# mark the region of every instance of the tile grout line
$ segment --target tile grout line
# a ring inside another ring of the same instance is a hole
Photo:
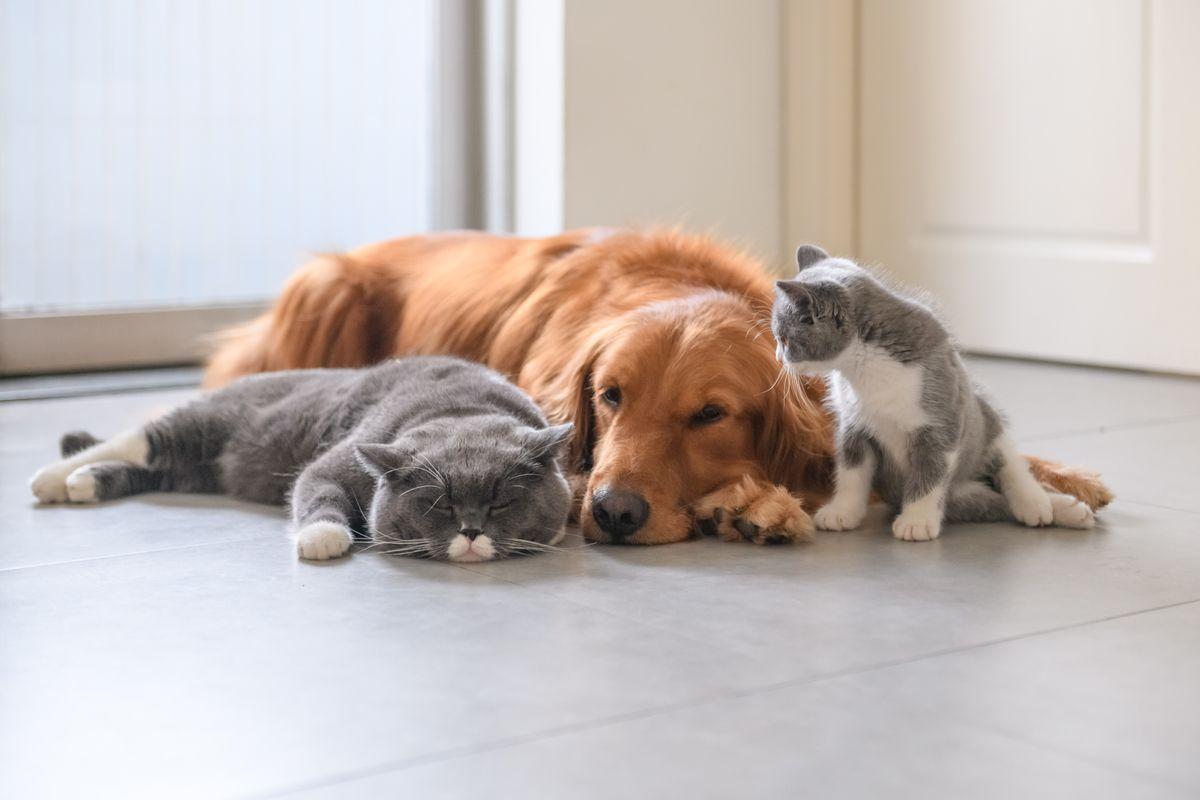
[[[1116,614],[1093,620],[1075,623],[954,647],[945,648],[918,655],[776,682],[757,687],[719,691],[705,697],[583,722],[572,723],[474,745],[415,756],[330,776],[322,779],[244,796],[250,798],[274,798],[312,789],[333,786],[350,781],[509,748],[538,741],[660,716],[693,708],[699,708],[728,700],[767,694],[785,689],[818,684],[837,679],[879,671],[914,663],[1105,623],[1149,613],[1200,603],[1200,597],[1144,609]]]
[[[0,575],[25,570],[31,570],[87,563],[93,561],[100,561],[147,555],[155,555],[161,553],[173,553],[189,549],[195,549],[209,546],[231,544],[261,540],[274,535],[272,534],[262,534],[258,535],[179,545],[171,547],[155,548],[125,552],[33,564],[28,564],[9,567],[0,567]]]

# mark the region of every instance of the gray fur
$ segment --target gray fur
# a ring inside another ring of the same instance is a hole
[[[873,489],[888,503],[897,509],[946,483],[946,518],[953,521],[1014,519],[1004,496],[997,490],[1000,461],[994,448],[1005,427],[1000,415],[972,384],[953,341],[941,321],[925,303],[889,287],[871,273],[846,259],[830,258],[819,248],[807,244],[797,251],[798,276],[778,282],[772,322],[780,360],[806,372],[834,370],[830,381],[848,380],[840,373],[851,353],[880,352],[897,364],[921,367],[920,405],[927,423],[907,435],[907,459],[898,464],[859,416],[835,405],[839,467],[859,467],[870,454],[874,457]],[[947,454],[958,453],[953,474],[947,474]]]
[[[450,541],[463,529],[480,530],[492,539],[496,557],[546,548],[565,524],[571,498],[558,461],[572,425],[550,427],[534,403],[516,387],[488,368],[452,357],[412,357],[385,362],[369,369],[318,369],[271,373],[243,378],[144,427],[150,451],[145,469],[118,462],[95,464],[97,496],[101,500],[143,491],[166,490],[220,493],[269,504],[289,503],[297,527],[323,520],[346,525],[358,536],[384,544],[419,544],[405,549],[427,557],[444,558]],[[87,436],[74,434],[64,449]]]

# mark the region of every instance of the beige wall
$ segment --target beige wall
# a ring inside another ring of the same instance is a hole
[[[778,258],[782,244],[781,55],[781,5],[771,0],[656,0],[570,0],[565,7],[565,97],[564,208],[566,225],[680,223],[738,240],[768,257]]]
[[[517,230],[528,233],[549,233],[564,226],[678,224],[740,242],[783,272],[790,270],[790,253],[799,241],[817,241],[837,253],[854,254],[853,0],[516,0],[516,151],[514,175]]]

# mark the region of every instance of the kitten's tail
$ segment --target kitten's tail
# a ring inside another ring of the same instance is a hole
[[[400,312],[395,289],[383,268],[345,255],[324,255],[308,263],[291,278],[271,310],[251,322],[218,334],[218,347],[209,361],[204,380],[205,388],[216,388],[244,375],[266,371],[319,367],[353,367],[370,365],[389,355]]]

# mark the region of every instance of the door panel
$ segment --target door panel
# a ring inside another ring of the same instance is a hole
[[[883,264],[900,279],[931,290],[964,346],[978,351],[1200,373],[1200,338],[1191,334],[1191,310],[1200,300],[1200,210],[1197,99],[1200,89],[1200,3],[1126,0],[1006,0],[894,2],[863,0],[860,24],[860,257]]]

